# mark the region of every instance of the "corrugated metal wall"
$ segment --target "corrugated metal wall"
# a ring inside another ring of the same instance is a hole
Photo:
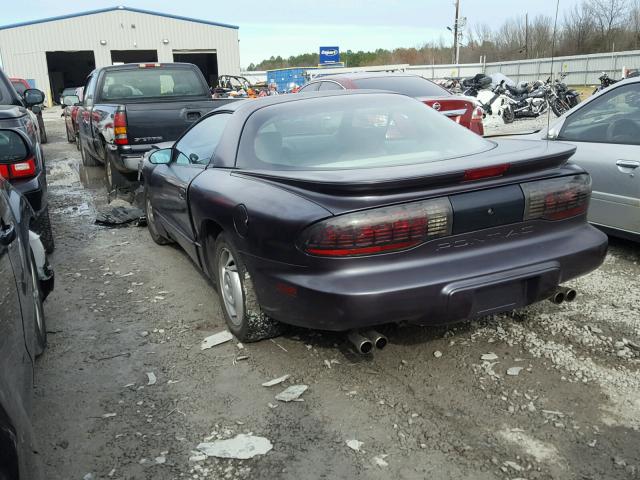
[[[41,89],[50,97],[46,52],[63,51],[94,50],[96,67],[111,65],[111,50],[157,50],[159,62],[173,62],[173,50],[213,50],[217,51],[218,71],[222,74],[240,74],[238,30],[125,10],[115,10],[107,12],[0,30],[0,57],[4,71],[10,76],[35,79],[37,87]],[[101,45],[100,40],[105,40],[107,45]],[[169,43],[163,44],[163,39],[167,39]]]
[[[488,74],[500,72],[511,78],[516,82],[523,81],[527,82],[548,77],[551,73],[552,63],[550,58],[545,58],[505,62],[481,63],[458,65],[430,65],[410,66],[405,70],[420,74],[426,78],[437,80],[449,77],[469,77],[481,72]],[[571,85],[591,85],[599,83],[598,78],[604,71],[614,78],[620,78],[623,68],[634,69],[640,69],[640,50],[632,51],[574,56],[556,57],[553,61],[553,72],[557,74],[561,71],[568,73],[565,82]]]

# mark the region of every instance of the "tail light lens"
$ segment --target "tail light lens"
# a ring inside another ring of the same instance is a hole
[[[521,184],[525,197],[525,209],[524,220],[542,219],[547,220],[561,220],[583,214],[587,211],[591,192],[591,179],[588,174],[577,175]]]
[[[474,121],[482,121],[484,116],[484,112],[482,108],[478,106],[473,109],[471,120]]]
[[[410,203],[339,216],[315,224],[305,230],[301,235],[300,248],[307,253],[320,256],[342,257],[366,255],[403,250],[416,246],[429,240],[451,234],[452,225],[452,207],[448,199],[444,198]]]
[[[120,145],[128,145],[127,127],[127,123],[126,112],[124,109],[118,109],[114,115],[114,140],[115,144]]]
[[[28,158],[28,159],[13,163],[7,164],[0,164],[0,176],[1,176],[7,179],[12,179],[29,178],[35,176],[36,172],[36,164],[34,158]]]

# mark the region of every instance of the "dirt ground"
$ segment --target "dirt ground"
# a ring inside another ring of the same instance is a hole
[[[640,479],[640,246],[614,239],[604,267],[570,284],[580,292],[576,302],[557,306],[546,301],[510,315],[499,315],[452,328],[384,327],[391,344],[371,357],[355,356],[343,335],[294,329],[279,339],[241,346],[235,340],[203,351],[199,344],[207,336],[225,328],[214,289],[180,249],[155,245],[144,227],[111,229],[94,225],[96,209],[107,203],[102,168],[81,168],[75,145],[67,143],[59,109],[48,109],[45,117],[50,143],[44,146],[48,165],[52,219],[57,248],[51,259],[56,272],[56,288],[46,303],[50,347],[36,364],[35,426],[48,479],[524,479]],[[196,447],[202,441],[231,438],[244,432],[270,439],[272,451],[248,460],[198,458]],[[274,396],[294,383],[309,385],[300,402],[280,403]],[[281,385],[263,388],[262,383],[285,374],[292,376]],[[346,445],[350,439],[362,442],[358,452]],[[157,381],[151,386],[148,373],[153,373]]]

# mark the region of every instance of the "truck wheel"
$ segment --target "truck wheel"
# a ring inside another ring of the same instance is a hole
[[[31,225],[31,229],[40,236],[42,242],[45,249],[46,253],[52,253],[55,247],[48,207],[47,205],[39,215],[33,218]]]
[[[35,316],[34,320],[35,336],[36,343],[35,348],[35,352],[36,356],[40,356],[45,350],[47,343],[47,331],[42,299],[42,296],[35,260],[31,252],[30,264],[31,262],[32,289],[32,293],[34,305],[34,312]]]
[[[222,311],[229,329],[241,342],[253,342],[274,337],[280,335],[284,329],[284,325],[269,317],[262,311],[255,293],[250,275],[246,268],[240,255],[224,233],[221,233],[216,240],[214,248],[209,262],[212,267],[211,272],[216,274],[211,276],[215,280]]]
[[[98,166],[99,162],[93,157],[86,153],[83,143],[81,140],[81,137],[78,137],[78,143],[77,141],[78,148],[81,154],[81,158],[83,166]]]
[[[150,235],[154,242],[160,245],[166,245],[172,243],[171,241],[159,233],[157,227],[156,223],[156,219],[150,197],[147,189],[145,189],[145,210],[147,222],[147,227]]]
[[[68,142],[71,143],[75,142],[76,140],[75,136],[71,133],[66,125],[65,126],[66,134]]]

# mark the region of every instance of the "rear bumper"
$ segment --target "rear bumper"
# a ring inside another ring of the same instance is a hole
[[[21,193],[27,200],[37,216],[47,207],[47,187],[45,174],[42,169],[36,177],[26,180],[16,180],[12,182],[13,187]]]
[[[434,325],[458,322],[469,318],[511,310],[525,306],[548,297],[558,284],[595,270],[603,262],[607,248],[607,236],[585,223],[583,217],[559,225],[543,222],[510,225],[432,241],[409,252],[385,255],[386,261],[366,259],[340,267],[337,260],[331,262],[338,268],[326,270],[290,266],[253,257],[246,257],[260,303],[266,314],[285,323],[318,329],[340,331],[402,321]]]
[[[108,145],[108,154],[113,166],[120,172],[124,174],[137,174],[139,164],[142,160],[145,153],[151,149],[152,145],[124,148],[114,145]]]

